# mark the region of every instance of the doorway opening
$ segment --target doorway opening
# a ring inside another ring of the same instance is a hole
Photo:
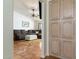
[[[42,47],[42,39],[43,41],[42,37],[43,33],[42,35],[43,29],[42,25],[43,27],[42,23],[43,24],[42,20],[43,22],[42,15],[42,3],[38,0],[14,0],[14,8],[13,15],[13,19],[14,27],[13,25],[14,39],[14,47],[13,51],[14,49],[13,55],[13,59],[40,59],[41,55]]]

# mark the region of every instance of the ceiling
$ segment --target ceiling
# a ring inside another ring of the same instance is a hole
[[[31,16],[33,12],[32,9],[35,9],[36,10],[35,13],[39,13],[39,9],[38,5],[39,7],[38,1],[40,0],[14,0],[14,10],[27,16]]]

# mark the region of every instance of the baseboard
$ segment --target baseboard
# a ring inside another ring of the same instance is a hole
[[[45,55],[42,55],[39,57],[44,58],[45,58]]]
[[[54,56],[58,58],[63,58],[61,56],[53,55],[55,54],[50,54],[50,56]]]
[[[49,53],[45,54],[47,55],[41,55],[41,58],[46,58],[44,57],[49,56]]]

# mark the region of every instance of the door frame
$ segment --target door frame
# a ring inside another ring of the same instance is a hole
[[[14,2],[13,4],[14,1],[12,0],[4,0],[3,3],[3,8],[4,6],[3,10],[4,14],[3,12],[3,35],[4,33],[3,39],[3,43],[4,41],[3,45],[3,49],[4,53],[3,51],[4,56],[3,54],[3,59],[12,59],[13,57],[13,6]],[[43,35],[42,39],[43,37],[42,42],[42,56],[40,57],[44,58],[44,57],[49,55],[49,42],[48,37],[49,39],[48,34],[49,36],[48,31],[47,27],[48,28],[49,27],[48,22],[48,17],[45,16],[48,16],[48,0],[38,0],[42,2],[42,13],[43,17],[42,15],[43,19],[43,30],[42,28],[43,32],[42,35]]]
[[[42,31],[42,46],[41,57],[44,58],[45,56],[49,56],[49,0],[39,0],[42,4],[42,22],[43,26]]]

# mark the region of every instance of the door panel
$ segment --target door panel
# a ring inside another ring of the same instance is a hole
[[[49,2],[49,6],[50,4],[49,9],[49,16],[50,20],[59,20],[59,14],[60,10],[59,12],[60,5],[59,1],[60,3],[60,0],[53,0]]]
[[[74,11],[73,6],[74,8],[73,4],[73,0],[62,0],[63,2],[63,16],[66,17],[73,17],[73,9]]]
[[[51,37],[60,37],[60,22],[51,22],[50,25],[51,23],[50,28],[51,32],[50,30]]]
[[[74,49],[73,42],[71,41],[65,41],[65,40],[61,43],[63,43],[62,46],[62,54],[64,58],[65,59],[74,59],[74,56],[73,58],[74,55],[73,56],[74,53],[73,47]]]
[[[74,25],[73,21],[68,19],[68,21],[62,21],[62,38],[70,38],[68,39],[73,38],[73,35],[74,31],[73,33],[74,29],[73,30],[74,26],[72,25]]]
[[[59,56],[60,54],[60,43],[59,39],[54,38],[52,39],[51,40],[51,45],[52,43],[51,48],[51,52],[54,56],[55,55]]]

